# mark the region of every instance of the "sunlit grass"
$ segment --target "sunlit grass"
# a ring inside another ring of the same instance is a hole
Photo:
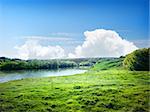
[[[131,111],[138,112],[146,111],[148,112],[148,108],[149,86],[150,81],[149,80],[149,72],[134,72],[123,70],[109,70],[103,71],[98,72],[94,71],[90,71],[83,74],[79,74],[71,76],[58,77],[44,78],[36,78],[26,79],[4,83],[0,84],[0,94],[1,106],[0,104],[1,111],[32,111],[30,110],[39,111],[51,111],[66,112],[71,111],[96,112],[105,111],[109,112],[116,111],[122,112]]]

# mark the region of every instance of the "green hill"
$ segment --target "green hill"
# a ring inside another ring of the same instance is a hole
[[[115,69],[122,69],[123,68],[122,63],[124,58],[105,58],[100,60],[90,69],[92,70],[96,70],[97,71],[102,70]]]
[[[123,62],[124,67],[130,70],[143,71],[148,71],[149,69],[149,60],[150,52],[150,48],[142,48],[144,49],[139,49],[134,51],[134,52],[131,53],[126,56]]]

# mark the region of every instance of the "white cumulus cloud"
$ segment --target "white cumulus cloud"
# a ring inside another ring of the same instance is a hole
[[[18,58],[25,59],[47,59],[60,58],[64,58],[65,56],[65,52],[63,48],[59,46],[44,46],[40,44],[39,45],[39,41],[33,40],[28,40],[25,42],[26,43],[20,46],[16,46],[15,48],[17,49],[17,53],[18,53],[16,57]]]
[[[70,58],[93,57],[117,57],[128,54],[129,53],[137,49],[138,49],[133,43],[121,38],[117,32],[110,30],[101,29],[97,29],[93,31],[88,31],[84,32],[85,38],[85,40],[82,45],[77,46],[75,49],[74,53],[69,53],[68,57]]]
[[[126,40],[121,37],[120,37],[118,33],[112,30],[98,29],[97,29],[93,31],[86,31],[84,32],[85,38],[84,42],[80,45],[77,46],[73,52],[67,53],[68,52],[67,49],[65,50],[60,46],[58,44],[56,45],[48,45],[50,44],[45,45],[41,44],[44,40],[45,43],[45,40],[49,42],[60,41],[67,41],[70,43],[72,43],[76,41],[73,39],[61,37],[54,38],[42,37],[36,36],[28,37],[24,44],[19,46],[16,46],[15,48],[17,52],[17,56],[15,56],[16,58],[27,59],[45,59],[64,58],[77,58],[96,57],[118,57],[123,55],[123,56],[137,49],[139,49],[131,42]],[[68,48],[69,50],[69,45]]]

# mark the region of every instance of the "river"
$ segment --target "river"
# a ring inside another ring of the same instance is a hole
[[[56,70],[27,70],[11,71],[0,71],[0,83],[7,82],[13,80],[17,80],[27,78],[39,77],[43,77],[58,76],[66,76],[71,75],[78,74],[86,72],[86,70],[78,69],[60,69]]]

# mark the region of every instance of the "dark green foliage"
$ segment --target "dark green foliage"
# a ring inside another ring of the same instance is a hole
[[[92,63],[91,63],[87,61],[85,62],[80,63],[80,66],[92,66],[94,64]]]
[[[54,60],[29,60],[25,61],[25,60],[14,59],[10,59],[2,57],[1,59],[0,57],[0,70],[16,70],[31,69],[52,69],[65,68],[72,67],[76,67],[77,65],[74,61],[70,61]]]
[[[8,58],[4,57],[0,57],[0,70],[16,70],[33,69],[54,69],[63,68],[76,67],[83,66],[81,67],[86,66],[92,66],[101,58],[88,58],[72,59],[59,59],[43,60],[36,60],[38,59],[29,60],[13,59]]]
[[[71,61],[60,61],[59,64],[59,68],[63,68],[70,67],[78,66],[75,62]]]
[[[149,58],[150,54],[149,51],[150,53],[150,48],[142,48],[144,49],[139,49],[127,55],[123,62],[123,66],[128,69],[131,70],[144,71],[148,71],[149,69]]]

